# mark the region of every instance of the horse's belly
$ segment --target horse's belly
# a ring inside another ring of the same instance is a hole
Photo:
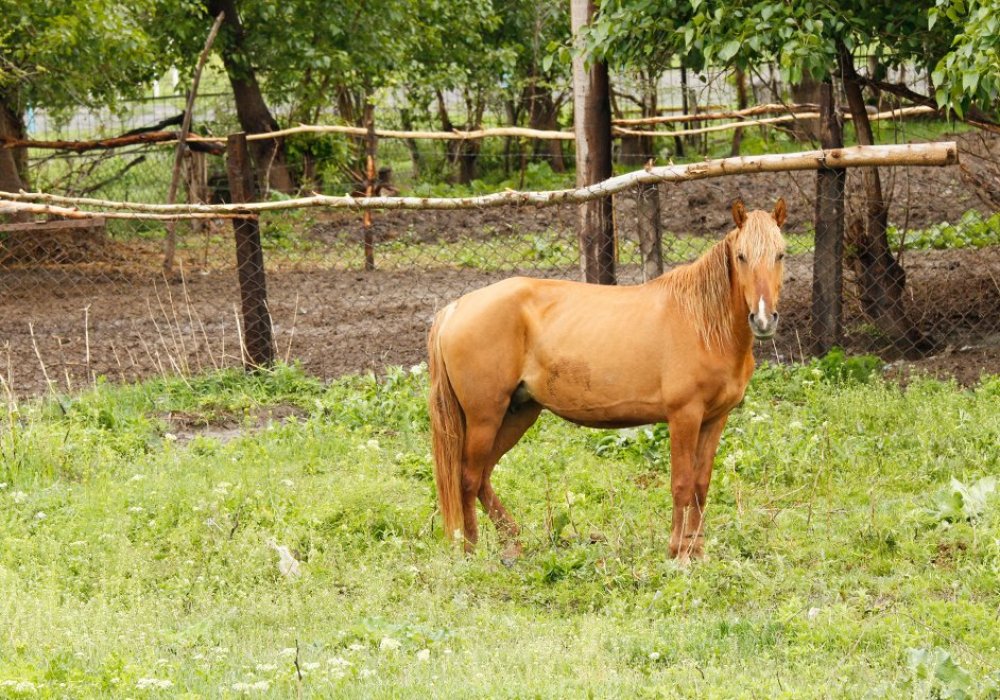
[[[590,427],[620,428],[659,422],[666,420],[666,412],[658,385],[652,384],[595,383],[592,376],[585,381],[570,381],[565,378],[551,374],[537,382],[526,381],[525,385],[533,400],[557,415],[572,422]]]

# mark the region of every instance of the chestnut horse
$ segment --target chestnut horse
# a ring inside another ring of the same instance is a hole
[[[784,241],[780,229],[786,218],[786,205],[780,198],[772,213],[746,210],[739,200],[731,207],[736,228],[695,262],[674,269],[643,285],[615,287],[564,281],[511,278],[468,294],[438,312],[429,334],[430,410],[436,483],[446,535],[464,539],[468,550],[478,541],[476,497],[508,544],[504,559],[519,555],[518,527],[493,490],[490,479],[494,466],[546,409],[567,420],[588,427],[621,428],[666,421],[669,426],[673,513],[669,552],[683,561],[703,555],[703,516],[716,450],[730,411],[741,401],[754,368],[751,340],[772,338],[778,322],[776,307],[782,283]]]

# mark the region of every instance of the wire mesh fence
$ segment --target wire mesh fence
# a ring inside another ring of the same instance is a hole
[[[47,230],[3,230],[0,252],[0,332],[7,363],[4,380],[18,392],[73,389],[105,377],[124,381],[165,373],[188,373],[244,363],[249,353],[232,220],[204,219],[177,223],[178,257],[171,275],[163,274],[164,223],[143,221],[53,222]],[[465,292],[513,275],[579,280],[581,274],[575,205],[567,206],[375,213],[369,232],[376,270],[368,272],[361,214],[345,211],[295,211],[261,216],[259,232],[266,275],[266,312],[272,324],[274,355],[327,377],[422,361],[427,328],[435,311]],[[983,189],[998,145],[977,133],[962,138],[962,153],[972,155],[965,169],[882,169],[891,218],[884,258],[864,259],[856,240],[867,209],[861,173],[848,173],[841,342],[850,348],[894,358],[997,342],[1000,324],[1000,221]],[[805,172],[760,174],[642,188],[613,197],[614,274],[619,284],[634,284],[696,258],[733,228],[728,205],[739,196],[752,208],[770,209],[779,195],[788,201],[786,284],[781,305],[783,319],[778,338],[756,349],[760,357],[778,361],[805,359],[810,353],[817,175]],[[96,154],[31,153],[34,189],[135,201],[163,201],[173,158],[171,147],[143,146]],[[490,141],[478,151],[479,166],[493,178],[469,186],[465,192],[571,184],[547,146],[514,139]],[[430,195],[440,190],[433,182],[456,167],[444,143],[380,140],[378,164],[393,171],[383,177],[389,188]],[[354,147],[349,139],[325,137],[299,142],[301,176],[309,189],[335,194],[357,191],[364,175],[344,167],[343,149]],[[189,158],[185,174],[188,200],[213,202],[233,199],[223,157],[198,153]],[[104,128],[108,134],[166,119],[183,107],[163,100],[163,106]],[[222,107],[202,119],[225,125],[227,117]],[[572,166],[569,149],[563,146],[564,166]],[[759,128],[758,138],[774,137]]]

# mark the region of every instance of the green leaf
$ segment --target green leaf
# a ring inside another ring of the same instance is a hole
[[[728,62],[739,50],[741,45],[739,41],[735,40],[730,40],[724,44],[717,54],[718,59],[724,62]]]

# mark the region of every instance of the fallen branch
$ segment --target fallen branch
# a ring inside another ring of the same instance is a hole
[[[121,178],[130,170],[146,160],[146,155],[139,155],[128,163],[116,173],[78,192],[82,196],[92,193]]]
[[[679,182],[731,175],[760,172],[785,172],[826,168],[901,166],[941,166],[958,163],[958,150],[955,141],[912,144],[869,146],[721,159],[690,164],[655,167],[633,171],[584,188],[535,192],[508,191],[481,196],[456,198],[380,197],[363,198],[317,195],[289,200],[216,205],[198,204],[158,204],[119,202],[95,199],[62,197],[44,193],[0,193],[0,207],[5,199],[11,202],[41,202],[137,212],[170,214],[176,217],[192,214],[243,216],[247,213],[316,207],[358,210],[373,209],[443,210],[524,205],[541,207],[570,203],[580,203],[622,192],[641,184],[665,182]]]
[[[153,131],[96,140],[70,141],[62,140],[39,141],[27,139],[18,139],[10,137],[0,137],[0,144],[4,148],[12,148],[23,147],[42,150],[62,150],[79,153],[91,150],[113,149],[138,144],[152,144],[177,142],[178,132],[168,131]],[[224,152],[224,144],[215,137],[200,137],[188,139],[191,149],[218,155]]]

